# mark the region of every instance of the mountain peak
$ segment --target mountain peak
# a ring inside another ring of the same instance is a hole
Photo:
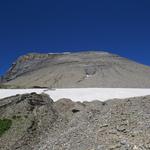
[[[150,87],[150,76],[149,78],[150,71],[150,67],[134,62],[120,56],[103,51],[84,51],[72,53],[68,52],[60,53],[49,53],[45,54],[39,53],[30,53],[26,55],[19,57],[17,60],[3,77],[3,79],[7,84],[20,85],[24,87],[32,87],[36,86],[43,87],[55,87],[59,88],[82,87],[116,87],[120,88],[127,87]]]

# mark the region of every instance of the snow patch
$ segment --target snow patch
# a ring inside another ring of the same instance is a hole
[[[56,53],[51,53],[53,52],[49,53],[47,53],[51,55],[60,54],[71,54],[71,52],[62,52],[58,53],[60,52]]]
[[[150,95],[150,89],[146,89],[128,88],[67,88],[63,89],[57,89],[53,90],[45,89],[0,89],[0,99],[18,94],[22,94],[35,92],[39,94],[44,93],[48,94],[54,101],[56,101],[62,98],[66,98],[70,99],[74,101],[82,101],[80,102],[87,101],[91,101],[96,100],[105,101],[109,99],[120,98],[120,99],[134,97]]]

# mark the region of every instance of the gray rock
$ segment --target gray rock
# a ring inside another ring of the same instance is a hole
[[[106,101],[104,105],[101,101],[85,102],[84,103],[78,102],[74,102],[68,99],[62,99],[54,103],[47,95],[39,95],[35,93],[30,94],[18,95],[0,100],[0,118],[8,118],[12,120],[12,124],[11,128],[0,137],[0,149],[7,150],[9,149],[14,150],[18,149],[19,150],[47,150],[94,150],[130,150],[137,149],[146,150],[150,149],[150,141],[149,137],[150,133],[150,96],[133,98],[127,99],[117,99]]]
[[[11,87],[15,86],[26,87],[48,87],[52,88],[85,87],[111,87],[120,88],[118,87],[126,88],[130,87],[143,88],[150,88],[150,67],[134,62],[116,55],[105,52],[100,52],[102,51],[96,52],[92,51],[90,52],[69,53],[55,54],[44,54],[32,53],[18,58],[7,72],[1,79],[4,82]]]

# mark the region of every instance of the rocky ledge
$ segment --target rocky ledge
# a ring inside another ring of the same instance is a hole
[[[118,99],[111,100],[104,102],[96,101],[79,103],[81,102],[74,102],[68,99],[62,99],[56,102],[55,102],[46,95],[45,94],[39,95],[35,93],[30,94],[18,95],[0,100],[0,149],[5,150],[75,150],[149,150],[150,148],[150,96],[133,98],[125,99],[122,100]],[[9,122],[9,126],[5,127],[5,122]]]

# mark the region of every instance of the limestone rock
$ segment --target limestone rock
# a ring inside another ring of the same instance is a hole
[[[16,62],[15,61],[11,67],[3,77],[1,77],[1,81],[6,82],[4,83],[11,86],[9,87],[14,87],[18,86],[23,87],[43,87],[58,88],[62,88],[83,87],[81,88],[92,87],[125,88],[131,87],[144,88],[150,88],[150,67],[139,64],[135,62],[110,53],[99,51],[90,51],[88,52],[69,53],[53,54],[44,54],[32,53],[18,58]]]

